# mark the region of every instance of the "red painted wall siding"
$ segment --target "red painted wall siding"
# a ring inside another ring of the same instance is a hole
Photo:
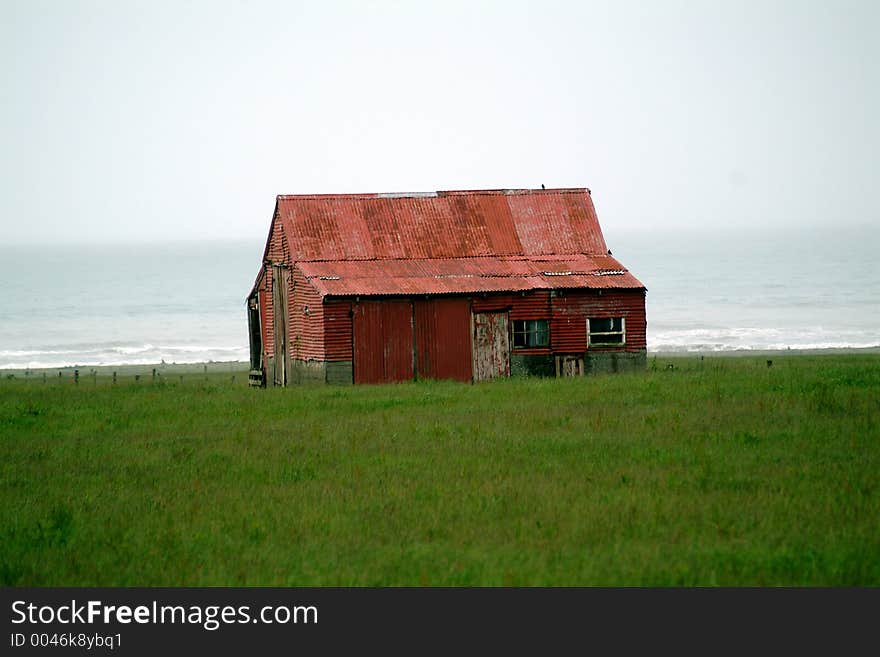
[[[297,267],[291,269],[290,316],[290,340],[293,358],[353,362],[356,382],[372,382],[410,380],[416,372],[423,377],[471,380],[472,372],[470,312],[509,312],[509,320],[550,318],[550,348],[517,349],[515,353],[583,353],[586,349],[586,318],[591,317],[626,317],[626,351],[634,352],[646,349],[645,294],[643,290],[576,290],[555,292],[507,293],[483,296],[372,300],[355,303],[350,299],[322,299]],[[272,284],[270,267],[261,294],[265,352],[269,355],[273,353],[272,326]],[[270,260],[286,253],[283,233],[276,231],[270,249]],[[614,351],[614,347],[594,348],[595,351]],[[416,362],[413,370],[413,341],[414,337]]]
[[[353,375],[355,383],[380,383],[413,380],[413,347],[412,306],[408,300],[383,300],[358,303],[354,307],[353,327],[354,341]]]
[[[501,294],[491,294],[475,296],[472,297],[472,312],[498,312],[508,310],[512,307],[514,294],[503,293]]]
[[[325,360],[324,341],[324,307],[321,298],[315,289],[307,280],[298,267],[293,267],[291,274],[291,280],[293,288],[289,305],[290,316],[288,325],[290,329],[289,343],[293,346],[291,356],[295,359],[305,360],[312,359]]]
[[[290,273],[290,284],[291,288],[288,292],[288,340],[293,358],[303,360],[312,359],[325,360],[323,303],[316,290],[305,278],[300,270],[294,266]],[[273,285],[271,265],[265,265],[264,288],[262,322],[264,357],[269,358],[274,352],[273,324],[274,320],[273,295]],[[270,262],[285,262],[290,266],[290,250],[280,222],[276,221],[274,225],[269,243],[267,257]]]
[[[587,342],[586,321],[587,317],[626,317],[626,340],[625,351],[640,351],[646,349],[646,329],[645,294],[643,290],[606,290],[600,291],[579,290],[566,292],[552,298],[551,343],[554,353],[577,353],[585,351]],[[594,348],[593,351],[614,351],[614,348]]]
[[[551,315],[551,304],[550,291],[535,291],[525,295],[517,294],[512,296],[512,305],[509,315],[511,323],[516,320],[539,319],[549,319]],[[551,347],[537,348],[514,348],[512,339],[510,345],[512,354],[551,354]]]
[[[472,379],[471,332],[470,331],[470,300],[466,298],[413,299],[413,309],[415,329],[417,374],[421,378],[444,379],[468,381]]]
[[[347,300],[326,300],[323,307],[324,325],[324,338],[325,358],[329,361],[349,361],[353,359],[352,324],[352,303]]]
[[[273,325],[274,319],[273,296],[272,292],[273,286],[271,266],[264,263],[265,272],[264,277],[264,288],[266,295],[265,312],[262,317],[262,323],[264,354],[265,359],[274,354],[274,344]],[[289,252],[280,221],[276,217],[270,237],[266,257],[270,262],[288,262]]]

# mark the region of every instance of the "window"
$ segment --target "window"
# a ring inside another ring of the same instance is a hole
[[[545,319],[537,320],[515,320],[512,322],[513,328],[513,348],[549,347],[549,321]]]
[[[588,338],[588,345],[621,345],[625,344],[625,320],[621,317],[613,318],[590,318],[587,320]]]

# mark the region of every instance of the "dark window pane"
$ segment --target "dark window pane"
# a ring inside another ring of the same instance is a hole
[[[549,320],[515,320],[512,322],[513,328],[513,346],[522,348],[531,347],[543,347],[549,345]]]
[[[613,320],[610,318],[590,318],[590,333],[609,332],[615,330],[613,327]]]
[[[538,330],[535,334],[535,346],[549,346],[549,332],[547,326],[545,325]]]
[[[589,343],[597,345],[608,344],[606,345],[622,344],[625,342],[623,332],[623,317],[617,317],[613,318],[589,318]]]

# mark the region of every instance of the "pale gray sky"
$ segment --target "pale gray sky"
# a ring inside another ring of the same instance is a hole
[[[0,242],[264,238],[276,194],[579,186],[590,187],[606,233],[666,226],[720,228],[816,225],[875,225],[880,217],[877,165],[880,148],[880,2],[546,2],[121,2],[0,0],[0,66],[3,74],[0,110]]]

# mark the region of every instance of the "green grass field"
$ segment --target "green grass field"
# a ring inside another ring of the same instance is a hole
[[[880,585],[880,355],[775,357],[770,369],[763,358],[658,359],[645,373],[564,380],[509,380],[476,385],[431,382],[391,386],[248,390],[244,376],[196,375],[161,382],[108,379],[0,381],[0,584],[45,586],[328,585]]]

